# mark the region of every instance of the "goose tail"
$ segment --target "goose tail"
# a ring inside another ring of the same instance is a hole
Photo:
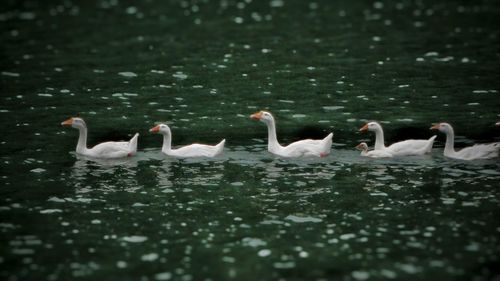
[[[218,143],[215,147],[216,147],[216,150],[215,155],[219,155],[223,153],[223,151],[225,144],[226,140],[224,138],[222,141]]]
[[[136,133],[130,140],[128,146],[129,150],[131,154],[135,154],[137,151],[137,145],[138,141],[139,133]]]
[[[432,136],[430,139],[429,137],[428,143],[426,149],[425,148],[426,153],[430,153],[432,149],[434,142],[437,136],[438,135],[436,135]]]

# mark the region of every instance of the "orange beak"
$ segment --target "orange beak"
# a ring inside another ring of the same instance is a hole
[[[432,126],[431,125],[430,130],[438,130],[439,128],[439,124],[436,124]]]
[[[258,112],[253,114],[250,116],[251,119],[256,120],[260,120],[262,117],[262,112]]]
[[[366,124],[358,130],[361,132],[364,132],[368,130],[368,124]]]
[[[154,127],[149,130],[151,133],[158,133],[160,128],[160,126],[158,125]]]
[[[70,118],[66,120],[61,123],[61,125],[66,126],[71,126],[73,123],[73,118]]]

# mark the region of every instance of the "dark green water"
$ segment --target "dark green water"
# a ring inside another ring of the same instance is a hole
[[[500,128],[492,125],[499,120],[500,8],[498,1],[405,1],[387,2],[315,1],[107,1],[5,1],[0,9],[0,96],[1,152],[0,219],[0,278],[7,280],[388,280],[498,280],[500,273],[499,159],[471,162],[448,160],[442,156],[443,136],[439,136],[432,155],[385,160],[364,159],[352,148],[361,141],[373,142],[373,135],[361,135],[356,130],[368,120],[382,121],[388,143],[407,138],[428,138],[431,123],[445,120],[455,125],[458,146],[499,140]],[[277,120],[279,140],[285,143],[305,137],[322,137],[334,131],[332,155],[323,159],[279,159],[266,152],[266,126],[247,117],[259,109],[271,109]],[[60,122],[78,113],[88,122],[90,144],[128,138],[139,131],[139,154],[131,159],[97,162],[75,156],[77,131],[59,126]],[[225,156],[216,159],[176,160],[160,155],[161,138],[146,131],[159,121],[171,124],[174,144],[211,143],[227,138]]]

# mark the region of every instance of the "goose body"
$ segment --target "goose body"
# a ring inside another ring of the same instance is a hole
[[[329,155],[331,149],[333,133],[328,134],[324,139],[317,140],[307,139],[294,142],[286,146],[282,146],[277,140],[276,129],[274,118],[271,113],[264,111],[260,111],[249,116],[254,120],[258,120],[266,124],[268,129],[268,151],[276,155],[284,157],[299,157],[308,156],[325,157]]]
[[[369,157],[374,158],[388,158],[393,157],[389,150],[373,150],[369,151],[368,148],[368,146],[364,141],[356,146],[356,150],[357,149],[361,151],[361,156]]]
[[[117,142],[113,141],[105,142],[98,144],[91,148],[87,148],[87,134],[88,132],[86,124],[83,119],[77,117],[73,117],[61,123],[61,125],[66,126],[70,126],[79,130],[79,137],[76,149],[76,153],[90,157],[94,158],[109,159],[120,158],[132,156],[136,154],[137,150],[137,143],[139,134],[137,133],[128,141],[119,141]]]
[[[216,145],[208,145],[195,143],[193,144],[184,146],[176,149],[172,149],[171,144],[172,134],[170,128],[164,124],[160,124],[150,129],[150,132],[154,133],[158,133],[163,135],[163,139],[162,152],[167,155],[180,158],[201,157],[214,157],[222,154],[224,147],[225,143],[225,139],[224,139]]]
[[[399,156],[422,155],[427,154],[431,152],[432,148],[436,135],[433,136],[427,140],[416,140],[412,139],[398,142],[386,147],[384,143],[384,137],[383,130],[380,124],[376,122],[369,122],[362,127],[359,131],[363,132],[366,131],[371,131],[375,132],[376,140],[375,139],[374,151],[378,150],[385,151],[389,153],[394,156]]]
[[[446,141],[444,151],[444,156],[451,158],[465,160],[487,159],[494,158],[499,156],[500,143],[481,144],[477,144],[469,147],[464,148],[458,151],[455,151],[454,146],[454,131],[451,125],[447,123],[440,123],[435,125],[430,128],[432,130],[438,130],[446,134]]]

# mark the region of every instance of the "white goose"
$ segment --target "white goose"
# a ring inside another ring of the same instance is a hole
[[[454,146],[454,131],[451,125],[447,123],[439,123],[429,128],[432,130],[438,130],[446,134],[446,141],[444,151],[444,156],[457,159],[466,160],[485,159],[494,158],[499,156],[500,143],[480,144],[473,145],[473,146],[464,148],[458,151],[455,151]]]
[[[162,152],[167,155],[177,157],[183,158],[194,157],[214,157],[222,154],[225,142],[225,139],[216,145],[212,146],[212,145],[197,144],[197,143],[181,147],[177,149],[172,149],[171,146],[172,134],[170,128],[164,124],[160,124],[150,129],[150,132],[154,133],[158,133],[163,135],[163,139]]]
[[[369,122],[362,127],[359,131],[363,132],[367,131],[371,131],[375,132],[376,139],[375,141],[374,150],[388,150],[388,152],[394,156],[424,155],[425,154],[430,153],[435,139],[436,135],[427,140],[415,140],[411,139],[395,143],[385,148],[383,130],[380,124],[376,122]]]
[[[388,158],[393,157],[391,153],[387,150],[373,150],[369,151],[368,149],[368,145],[364,142],[362,142],[356,146],[356,150],[357,149],[361,151],[361,156],[369,157],[374,158]]]
[[[265,111],[261,111],[251,115],[250,118],[261,121],[267,125],[268,131],[268,151],[276,155],[284,157],[291,157],[312,156],[325,157],[329,155],[332,143],[333,132],[331,133],[321,140],[313,140],[309,139],[297,141],[286,146],[280,145],[277,139],[276,127],[274,119],[271,113]]]
[[[87,156],[95,158],[107,159],[120,158],[131,156],[136,154],[137,150],[137,143],[139,134],[137,132],[128,142],[124,141],[114,142],[115,141],[106,142],[98,144],[91,148],[87,148],[87,128],[86,124],[82,118],[76,117],[72,117],[61,123],[61,125],[66,126],[70,126],[79,130],[79,137],[76,149],[76,153]]]

